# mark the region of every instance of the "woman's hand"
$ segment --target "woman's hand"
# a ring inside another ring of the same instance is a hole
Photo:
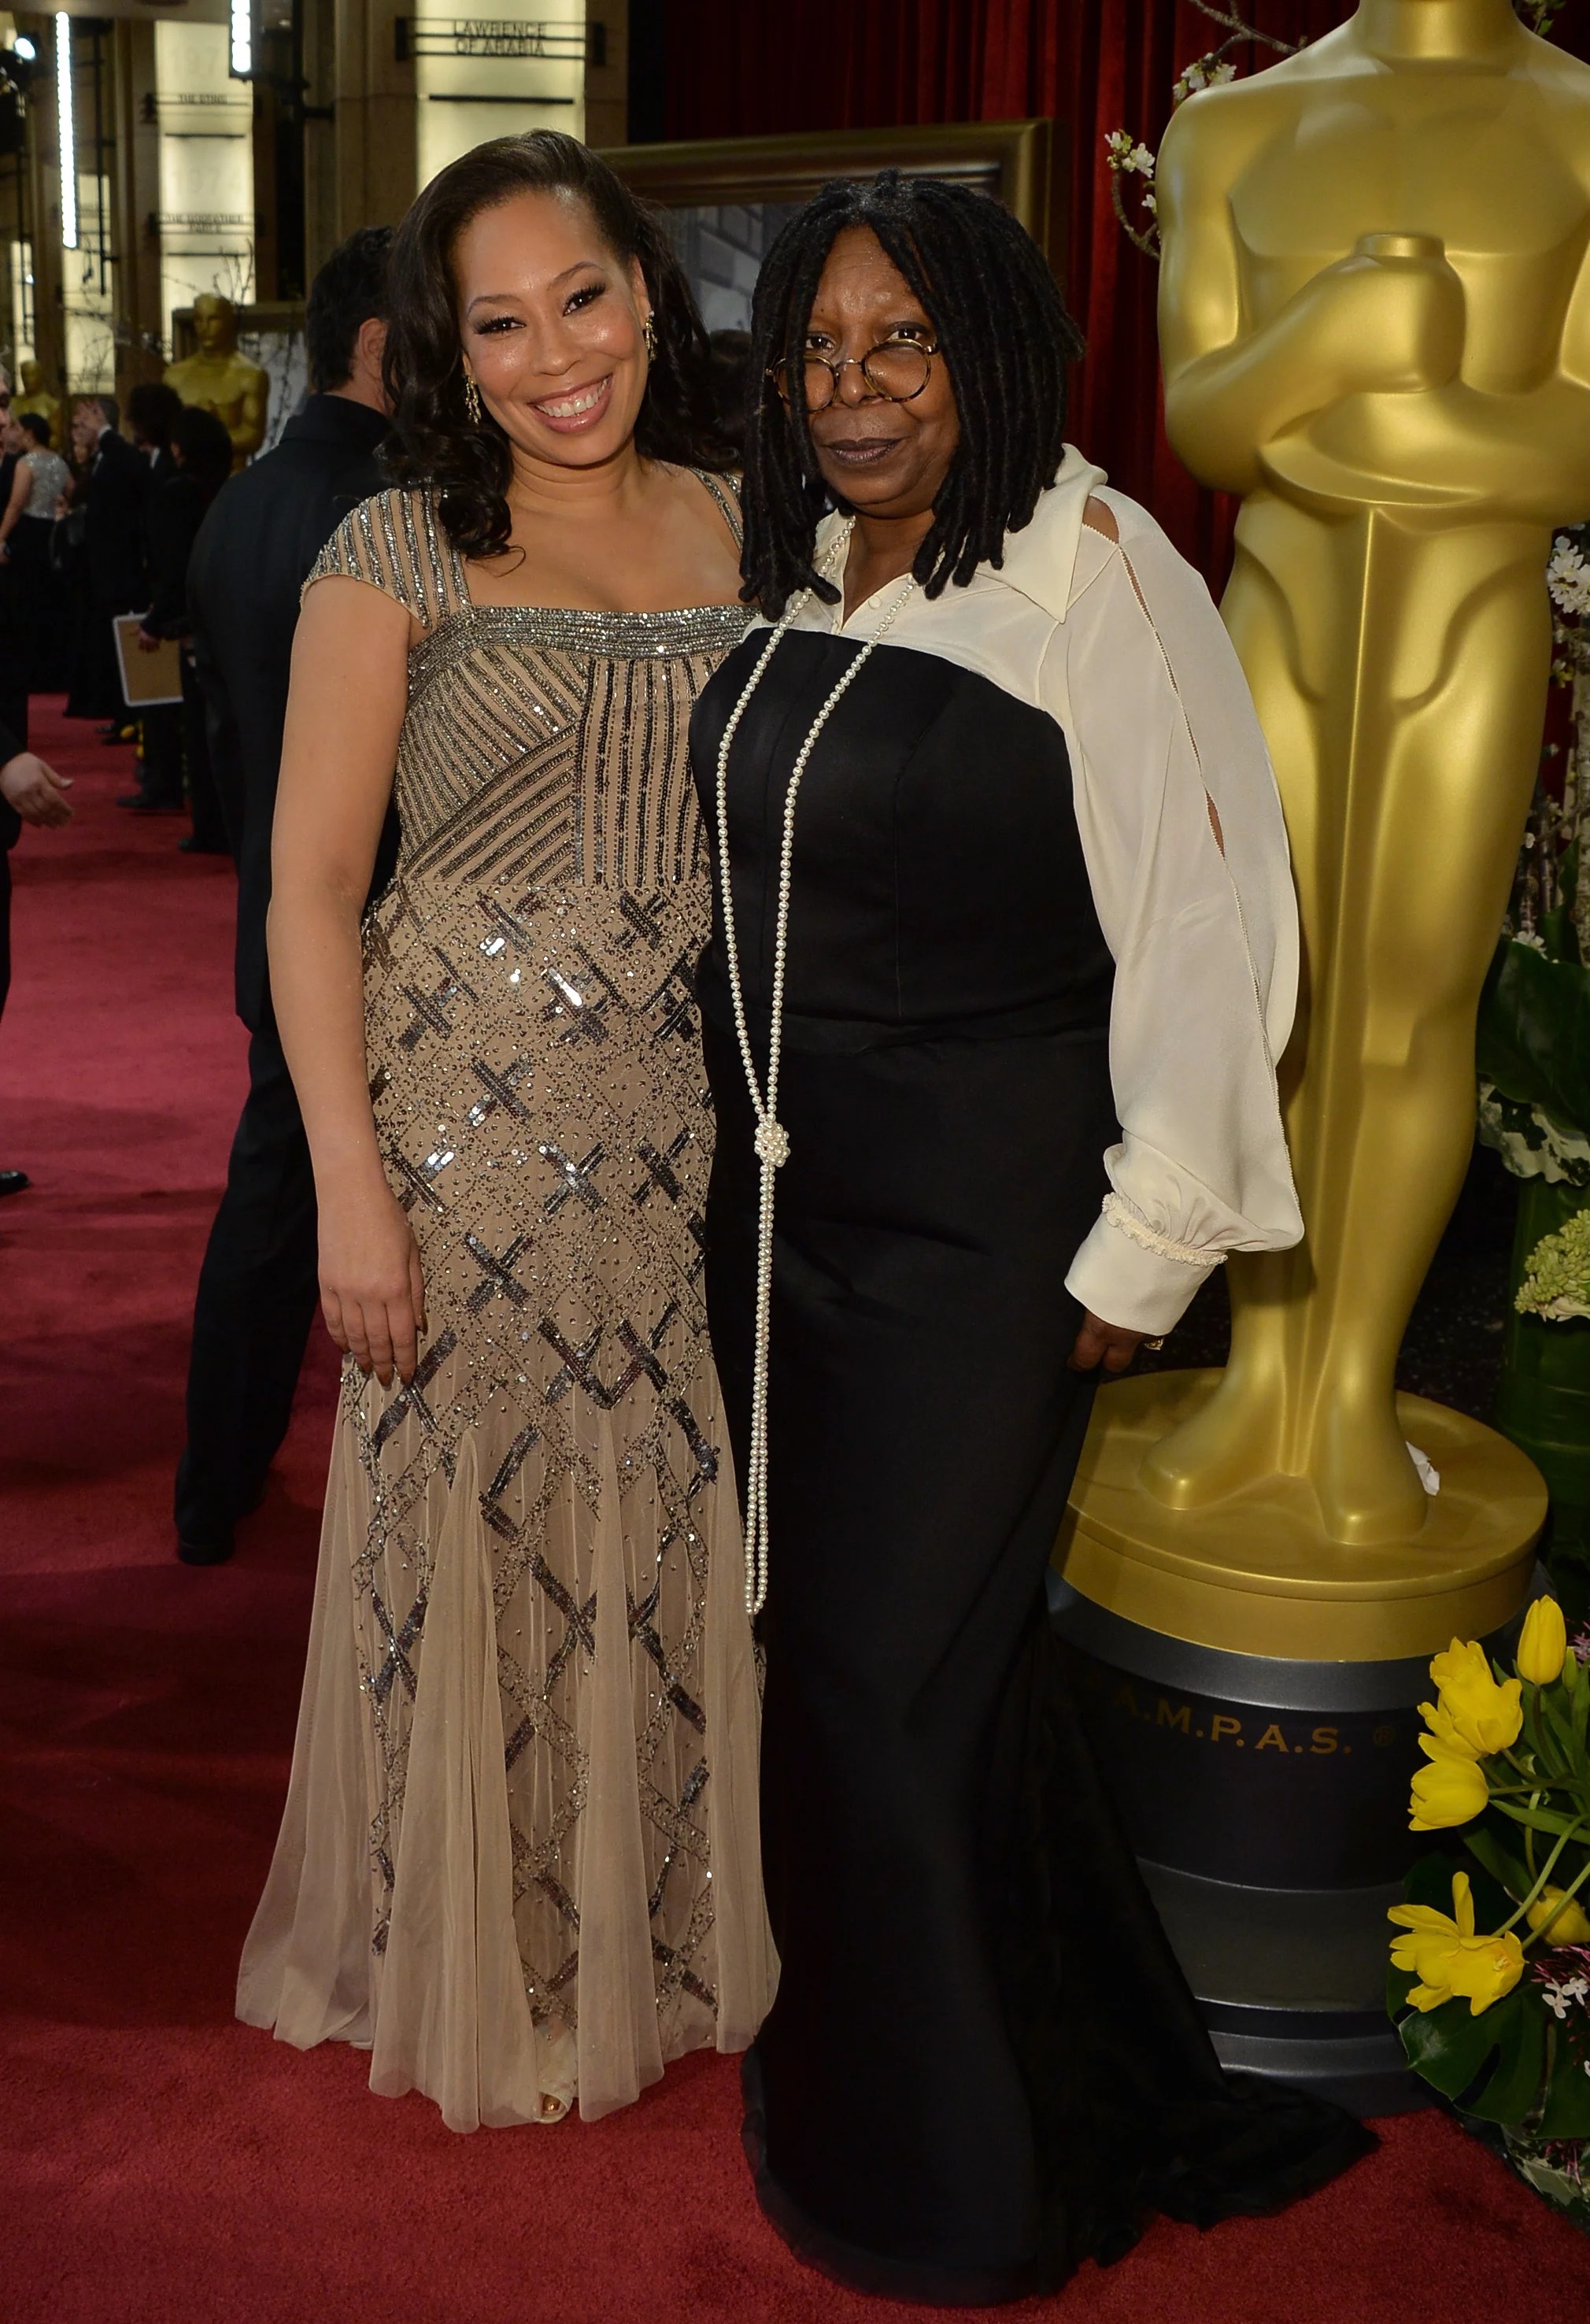
[[[418,1356],[418,1342],[426,1328],[423,1277],[419,1252],[401,1206],[383,1180],[375,1185],[326,1194],[320,1203],[319,1267],[322,1309],[329,1332],[341,1351],[352,1355],[366,1376],[373,1371],[384,1387],[396,1376],[406,1383],[414,1376]]]
[[[1068,1360],[1069,1369],[1087,1372],[1101,1367],[1107,1374],[1116,1375],[1126,1370],[1144,1343],[1156,1347],[1163,1342],[1150,1340],[1144,1333],[1108,1323],[1088,1310]]]

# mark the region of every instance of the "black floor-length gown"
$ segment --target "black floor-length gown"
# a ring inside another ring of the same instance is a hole
[[[1045,1620],[1044,1579],[1089,1410],[1090,1383],[1066,1367],[1081,1314],[1063,1279],[1107,1189],[1101,1157],[1116,1135],[1106,1040],[1114,968],[1094,910],[1060,725],[984,677],[929,652],[882,646],[837,708],[803,779],[796,825],[780,1114],[793,1149],[777,1179],[769,1416],[770,1545],[762,1804],[766,1883],[783,1981],[747,2068],[748,2138],[763,2207],[800,2255],[859,2289],[943,2304],[991,2302],[1056,2285],[1085,2255],[1118,2256],[1153,2209],[1199,2221],[1274,2207],[1330,2177],[1374,2141],[1335,2107],[1223,2076],[1104,1797],[1073,1715]],[[796,630],[783,639],[738,731],[728,777],[735,914],[749,1015],[764,1068],[783,805],[795,753],[858,641]],[[708,1309],[740,1476],[747,1474],[758,1184],[748,1089],[732,1028],[720,924],[702,964],[701,991],[719,1133],[708,1213]],[[712,830],[719,743],[766,633],[733,651],[696,706],[692,756]]]

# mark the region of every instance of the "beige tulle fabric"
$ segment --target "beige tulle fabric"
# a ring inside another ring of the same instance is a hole
[[[374,2090],[426,2092],[459,2130],[621,2107],[691,2047],[745,2048],[770,2001],[775,1967],[760,1895],[757,1819],[758,1686],[743,1600],[734,1484],[705,1330],[700,1242],[712,1137],[690,979],[710,915],[704,850],[685,750],[690,705],[742,623],[732,607],[629,616],[474,607],[427,500],[390,493],[354,512],[310,577],[349,576],[400,598],[420,623],[395,787],[403,837],[398,873],[366,923],[365,1000],[372,1101],[388,1174],[412,1222],[425,1264],[429,1331],[418,1376],[406,1388],[345,1375],[327,1494],[308,1667],[285,1819],[239,1974],[238,2015],[303,2048],[333,2037],[369,2046]]]

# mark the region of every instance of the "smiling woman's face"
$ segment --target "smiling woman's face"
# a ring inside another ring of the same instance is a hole
[[[518,448],[550,465],[593,467],[620,453],[633,434],[649,372],[643,327],[649,303],[639,263],[626,266],[607,248],[587,208],[570,194],[528,191],[478,214],[460,233],[452,255],[464,360],[491,412]]]
[[[931,511],[960,440],[959,417],[946,364],[941,354],[931,364],[927,385],[909,401],[891,402],[872,392],[856,363],[841,372],[834,401],[810,419],[822,477],[832,492],[863,514],[887,520],[916,517]],[[876,346],[899,337],[932,346],[936,335],[925,309],[869,228],[855,227],[841,232],[832,245],[816,291],[804,344],[808,352],[836,363],[866,355]]]

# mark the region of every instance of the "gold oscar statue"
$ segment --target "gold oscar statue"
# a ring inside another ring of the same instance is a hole
[[[1307,1235],[1296,1251],[1231,1261],[1233,1351],[1223,1376],[1166,1376],[1107,1393],[1077,1499],[1080,1532],[1136,1544],[1184,1596],[1204,1558],[1250,1600],[1225,1644],[1280,1655],[1423,1654],[1463,1626],[1505,1619],[1521,1598],[1544,1495],[1530,1464],[1488,1429],[1394,1391],[1395,1360],[1413,1304],[1462,1182],[1474,1136],[1475,1006],[1501,924],[1537,768],[1551,640],[1544,573],[1553,526],[1590,515],[1590,69],[1523,29],[1508,0],[1365,0],[1348,23],[1281,64],[1188,101],[1168,132],[1157,177],[1163,248],[1161,327],[1170,439],[1199,480],[1242,496],[1234,574],[1222,606],[1269,738],[1293,849],[1306,962],[1298,1024],[1280,1078]],[[1443,1478],[1432,1499],[1408,1452],[1411,1439]],[[1279,1591],[1288,1609],[1277,1625],[1256,1601]]]
[[[201,407],[216,415],[226,427],[233,441],[234,471],[241,468],[263,443],[269,408],[269,379],[266,372],[240,354],[237,347],[237,313],[233,302],[218,293],[203,293],[194,300],[193,319],[198,353],[167,367],[163,377],[187,404]]]
[[[41,365],[30,358],[20,364],[20,375],[23,393],[13,398],[13,415],[20,419],[23,414],[33,413],[42,418],[50,427],[51,446],[60,448],[60,406],[58,400],[46,391]]]

